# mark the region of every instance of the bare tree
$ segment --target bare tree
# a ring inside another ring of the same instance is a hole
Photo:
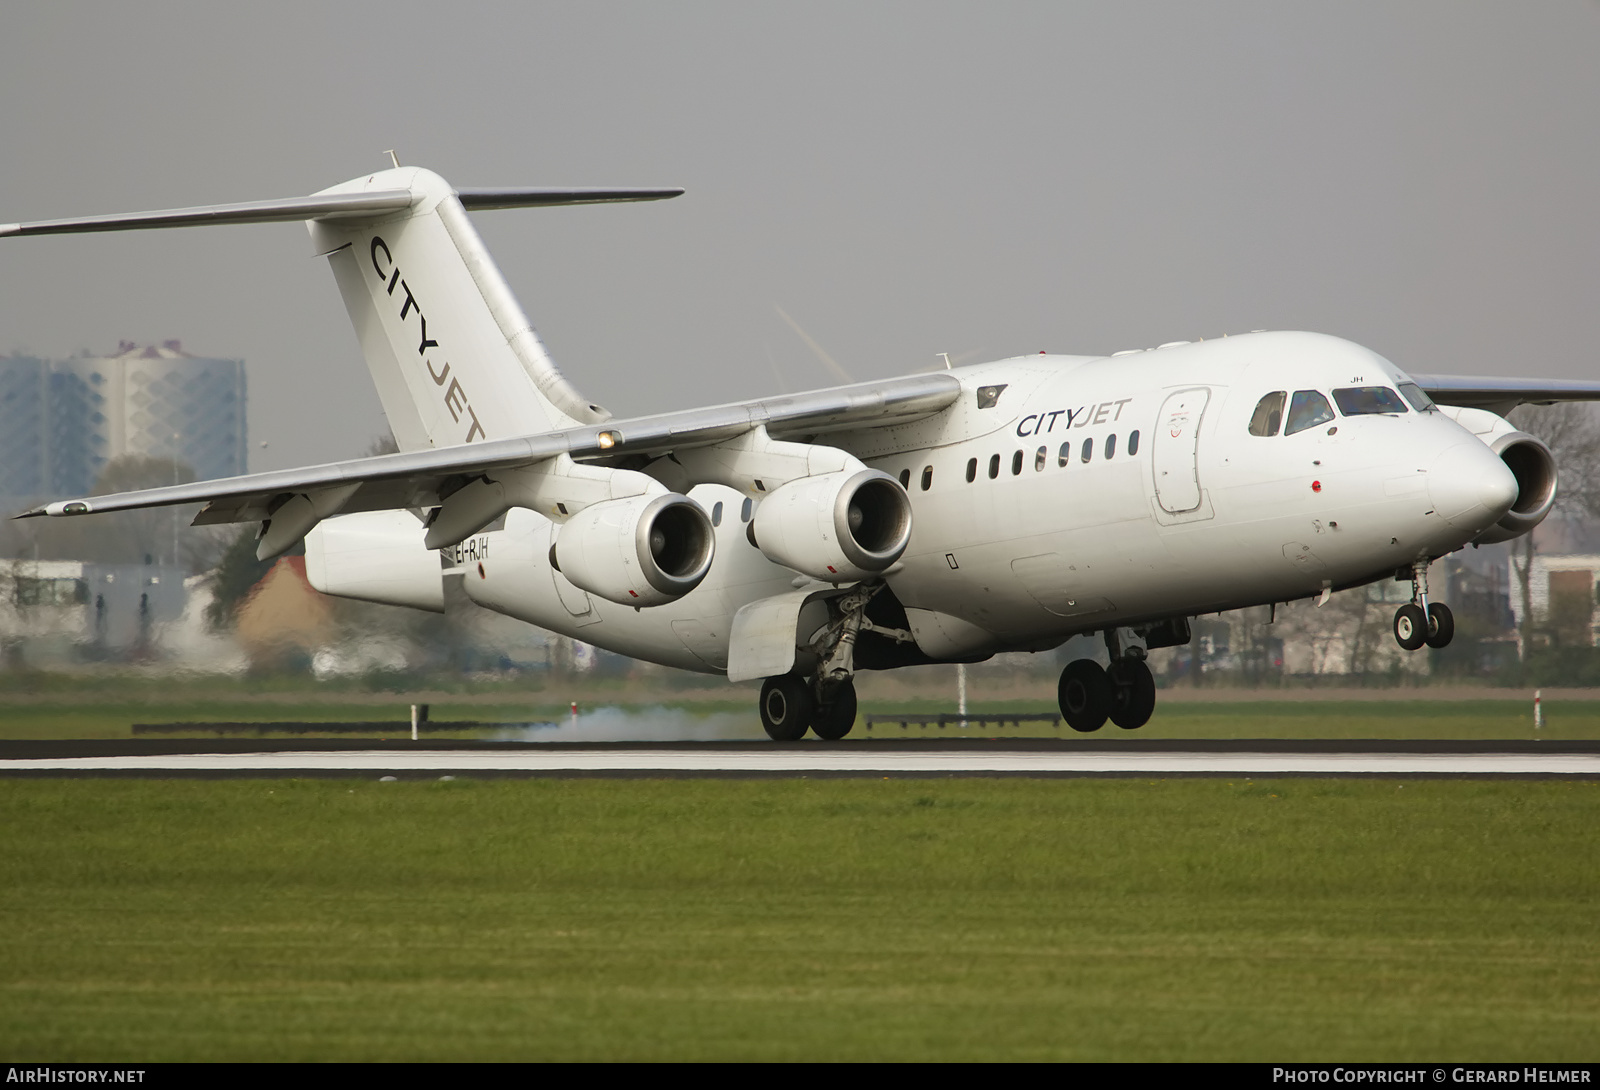
[[[1566,402],[1550,406],[1523,406],[1513,411],[1508,418],[1515,426],[1544,440],[1554,454],[1558,468],[1559,486],[1551,518],[1576,519],[1600,516],[1600,425],[1593,407],[1589,403]],[[1510,556],[1513,572],[1517,580],[1521,606],[1518,639],[1521,657],[1526,661],[1533,629],[1531,598],[1531,570],[1537,547],[1535,530],[1510,543]]]

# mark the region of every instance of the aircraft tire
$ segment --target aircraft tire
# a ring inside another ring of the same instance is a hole
[[[838,686],[831,701],[825,705],[818,705],[812,717],[811,726],[814,733],[823,740],[836,741],[850,733],[857,715],[857,697],[852,681],[845,681]]]
[[[1402,606],[1396,611],[1393,624],[1395,639],[1402,649],[1410,651],[1419,649],[1424,645],[1429,631],[1428,619],[1419,605],[1413,602]]]
[[[1112,698],[1109,714],[1110,719],[1121,729],[1136,729],[1148,722],[1154,711],[1157,697],[1155,681],[1147,664],[1139,660],[1126,660],[1114,664],[1108,672],[1112,687]]]
[[[1094,660],[1080,659],[1067,664],[1062,673],[1058,686],[1058,701],[1063,718],[1073,730],[1085,733],[1096,731],[1105,723],[1113,705],[1113,686],[1105,671]]]
[[[1440,603],[1431,603],[1426,611],[1429,631],[1425,641],[1428,646],[1434,648],[1443,648],[1451,642],[1454,632],[1453,614],[1447,605]]]
[[[804,679],[792,674],[766,678],[761,691],[759,707],[763,727],[773,741],[797,741],[803,737],[814,715],[815,704],[810,687]]]

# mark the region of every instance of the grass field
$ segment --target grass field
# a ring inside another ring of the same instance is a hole
[[[1545,781],[722,780],[326,781],[83,780],[0,782],[0,1051],[13,1060],[390,1059],[693,1059],[1592,1060],[1600,1046],[1600,784]]]

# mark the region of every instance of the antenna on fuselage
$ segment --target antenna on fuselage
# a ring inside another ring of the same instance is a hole
[[[393,149],[388,149],[383,153],[390,157],[393,167],[398,169],[399,165],[395,150]]]
[[[935,354],[943,358],[945,366],[945,370],[951,370],[952,366],[948,352],[940,352]]]

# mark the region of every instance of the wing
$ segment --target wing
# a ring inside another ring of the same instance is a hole
[[[825,390],[583,426],[559,431],[145,490],[51,502],[13,517],[55,516],[204,503],[194,525],[247,522],[268,519],[287,498],[314,493],[338,493],[340,512],[433,507],[465,483],[485,473],[529,465],[565,454],[577,460],[631,468],[668,453],[727,440],[764,425],[774,438],[798,438],[857,428],[905,423],[932,415],[957,400],[961,383],[949,373],[933,373],[857,384]]]
[[[1413,374],[1412,379],[1435,401],[1446,405],[1481,408],[1503,414],[1521,403],[1546,405],[1562,401],[1600,401],[1600,382],[1579,380],[1562,380]]]

